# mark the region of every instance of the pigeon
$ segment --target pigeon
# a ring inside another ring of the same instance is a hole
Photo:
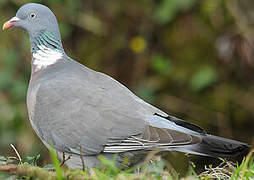
[[[38,136],[48,149],[53,148],[58,155],[60,160],[66,160],[66,164],[69,168],[80,169],[84,169],[84,164],[88,169],[101,166],[100,156],[110,160],[114,159],[117,166],[127,168],[142,163],[150,151],[166,152],[175,151],[206,156],[228,158],[233,158],[243,154],[247,154],[250,148],[248,144],[241,142],[211,135],[198,126],[182,120],[168,114],[139,98],[126,87],[111,77],[103,73],[92,70],[67,56],[63,48],[57,20],[53,12],[46,6],[34,3],[28,3],[20,7],[15,16],[2,25],[4,30],[13,27],[17,27],[25,30],[28,34],[30,39],[32,59],[31,62],[31,75],[27,95],[27,104],[29,119],[34,130]]]

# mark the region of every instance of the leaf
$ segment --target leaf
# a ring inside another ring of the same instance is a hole
[[[209,86],[217,80],[217,74],[216,70],[212,67],[208,66],[209,67],[203,67],[196,73],[195,73],[190,82],[190,86],[193,91],[199,91]]]
[[[158,54],[152,56],[152,62],[151,60],[152,66],[152,68],[157,71],[157,72],[162,74],[165,75],[169,75],[170,71],[171,73],[172,66],[171,61],[170,59],[165,57],[165,56]]]
[[[115,155],[114,160],[110,160],[106,158],[101,155],[97,158],[102,162],[103,165],[107,167],[107,171],[110,171],[111,173],[112,175],[112,173],[116,174],[117,173],[121,171],[119,170],[121,169],[117,168],[116,163],[116,157]]]
[[[163,24],[170,22],[176,15],[179,12],[183,10],[189,9],[194,4],[195,0],[161,0],[163,1],[159,4],[154,13],[154,18],[158,23]]]
[[[50,155],[55,169],[57,177],[58,180],[64,180],[63,172],[60,166],[60,163],[55,152],[53,148],[50,148]]]
[[[23,158],[22,159],[22,163],[28,163],[28,164],[33,166],[37,166],[37,161],[40,157],[40,154],[33,156],[27,156]]]
[[[0,156],[0,165],[6,165],[7,163],[7,158],[3,156]]]
[[[51,170],[54,169],[54,165],[52,164],[48,164],[44,166],[43,169],[47,170]]]

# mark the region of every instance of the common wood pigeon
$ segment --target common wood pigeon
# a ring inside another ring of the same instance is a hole
[[[34,3],[29,3],[24,5],[17,11],[16,16],[12,18],[3,25],[3,29],[7,29],[11,27],[18,27],[23,29],[29,34],[31,46],[32,60],[32,71],[27,96],[27,105],[30,121],[35,132],[47,147],[53,146],[61,159],[63,153],[72,157],[66,163],[68,167],[83,169],[83,163],[89,168],[97,166],[101,164],[97,156],[102,155],[107,158],[112,159],[117,153],[116,164],[128,167],[143,161],[149,151],[153,150],[166,151],[177,151],[194,154],[216,157],[221,157],[230,158],[238,156],[249,151],[249,146],[244,143],[208,134],[198,126],[169,115],[161,110],[147,103],[135,95],[126,87],[108,75],[92,70],[88,68],[67,56],[63,48],[57,20],[52,11],[47,7],[43,5]]]

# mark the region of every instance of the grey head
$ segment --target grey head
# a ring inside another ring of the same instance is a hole
[[[29,34],[31,45],[32,51],[35,51],[38,45],[44,45],[50,48],[55,48],[61,51],[63,51],[59,29],[57,20],[53,12],[46,6],[40,4],[34,3],[29,3],[24,5],[17,11],[16,16],[12,18],[4,24],[3,29],[7,29],[11,27],[17,27],[23,29]]]

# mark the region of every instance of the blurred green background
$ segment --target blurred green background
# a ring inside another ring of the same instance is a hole
[[[127,0],[123,1],[115,0],[58,0],[38,1],[16,0],[0,0],[0,20],[2,24],[14,15],[20,6],[28,2],[38,2],[48,6],[57,16],[60,26],[64,47],[68,55],[91,68],[108,74],[112,76],[135,92],[138,96],[171,114],[197,124],[204,128],[210,133],[225,137],[239,140],[253,144],[254,140],[254,15],[254,2],[250,0]],[[27,115],[26,102],[26,94],[30,73],[30,62],[31,56],[28,35],[21,30],[13,29],[0,33],[0,155],[10,155],[14,153],[9,144],[14,144],[22,156],[29,155],[41,154],[43,163],[48,161],[48,153],[31,128]]]

